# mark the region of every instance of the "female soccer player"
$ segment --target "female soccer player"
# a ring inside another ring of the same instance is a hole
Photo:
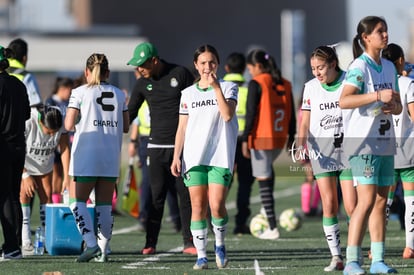
[[[73,90],[70,98],[65,120],[65,128],[69,131],[75,129],[69,172],[73,179],[70,185],[69,203],[80,233],[87,246],[81,255],[77,258],[77,262],[86,262],[96,257],[97,262],[107,262],[107,247],[111,238],[113,222],[112,211],[112,197],[119,172],[122,140],[123,134],[129,131],[129,119],[126,104],[125,93],[118,88],[106,82],[110,73],[107,57],[103,54],[94,53],[87,60],[84,73],[88,83]],[[95,194],[97,226],[98,231],[95,235],[94,225],[86,205],[89,195],[95,187]]]
[[[398,91],[397,75],[394,65],[388,60],[381,58],[381,51],[388,45],[388,31],[385,19],[377,16],[369,16],[364,18],[359,22],[353,44],[354,61],[349,66],[339,104],[344,111],[344,147],[348,155],[353,177],[356,181],[357,203],[349,223],[348,240],[346,253],[347,263],[344,270],[344,275],[357,274],[366,274],[358,262],[361,251],[361,246],[367,226],[369,227],[371,242],[372,263],[370,269],[370,273],[396,273],[395,269],[386,265],[384,261],[385,229],[386,218],[385,211],[388,191],[394,180],[394,155],[396,150],[392,114],[400,114],[402,109],[400,97]]]
[[[227,228],[228,216],[225,204],[225,199],[232,176],[238,132],[237,118],[235,114],[238,90],[237,85],[231,82],[219,81],[216,75],[219,63],[219,57],[215,48],[209,45],[203,45],[196,49],[193,61],[200,78],[197,83],[183,90],[181,99],[179,123],[176,135],[174,154],[171,171],[174,176],[184,175],[184,181],[189,190],[192,209],[191,224],[191,230],[198,257],[193,269],[207,269],[207,255],[206,251],[208,230],[207,221],[208,205],[211,211],[211,221],[215,237],[215,245],[216,263],[218,268],[225,268],[228,262],[224,240]]]
[[[321,196],[323,212],[323,229],[332,257],[331,264],[323,269],[326,271],[343,270],[344,267],[340,243],[340,232],[337,214],[339,206],[338,200],[337,179],[340,179],[346,214],[350,217],[356,202],[356,194],[353,186],[352,175],[349,169],[345,169],[349,166],[342,146],[343,138],[343,130],[342,111],[338,104],[342,89],[345,72],[340,69],[337,55],[332,47],[320,46],[312,52],[310,60],[311,69],[315,78],[305,84],[302,103],[302,117],[298,137],[298,150],[302,150],[307,145],[306,150],[317,152],[321,157],[310,159],[313,172],[317,182]]]

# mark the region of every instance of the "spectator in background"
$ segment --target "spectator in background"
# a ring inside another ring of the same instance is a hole
[[[259,236],[259,238],[273,240],[279,238],[279,232],[277,228],[273,194],[275,181],[275,176],[273,168],[273,163],[280,153],[285,148],[290,149],[295,139],[296,127],[295,111],[291,83],[282,77],[281,73],[277,66],[273,57],[263,50],[257,49],[250,52],[247,57],[247,67],[252,78],[248,85],[248,95],[246,109],[246,123],[244,132],[242,137],[243,141],[242,146],[243,155],[247,158],[251,158],[253,174],[259,182],[259,188],[261,199],[269,224],[269,228]]]
[[[225,67],[226,74],[222,80],[231,81],[238,85],[238,98],[236,112],[239,128],[239,133],[237,141],[235,160],[235,169],[237,172],[237,182],[238,180],[236,205],[237,207],[237,213],[235,217],[235,227],[232,233],[239,235],[246,234],[250,234],[250,230],[247,224],[251,211],[249,207],[250,205],[250,199],[252,187],[255,180],[252,174],[251,160],[242,155],[242,139],[241,139],[245,126],[246,106],[248,89],[245,85],[245,80],[243,74],[246,68],[246,59],[242,53],[233,52],[227,57]]]
[[[17,38],[10,42],[8,47],[13,51],[14,55],[12,58],[9,58],[10,67],[8,69],[8,73],[15,76],[25,84],[31,107],[39,105],[43,103],[37,81],[34,75],[26,70],[26,66],[28,61],[28,45],[26,41],[20,38]]]
[[[72,88],[74,87],[74,83],[73,79],[66,77],[57,77],[55,81],[54,87],[51,95],[45,101],[45,106],[56,106],[60,109],[64,119],[66,113],[66,109],[68,105],[71,92]],[[57,147],[55,151],[55,155],[53,168],[52,191],[52,203],[58,203],[62,202],[62,198],[61,194],[63,191],[64,186],[62,185],[63,177],[63,168],[60,156],[61,154],[61,148]],[[72,136],[74,134],[69,131],[68,135]],[[70,141],[73,138],[69,138]]]
[[[147,102],[145,101],[140,108],[138,114],[137,118],[135,118],[131,125],[130,137],[130,141],[128,151],[130,158],[133,158],[134,156],[138,156],[138,166],[141,170],[141,180],[139,196],[139,204],[140,208],[138,220],[139,224],[142,226],[142,230],[145,231],[146,226],[146,222],[148,218],[148,213],[151,206],[151,200],[152,200],[149,180],[147,160],[147,146],[149,138],[150,128],[150,123],[149,110]]]
[[[2,246],[3,255],[3,259],[18,259],[22,258],[20,246],[21,238],[22,212],[19,197],[22,172],[24,166],[25,156],[25,121],[30,118],[30,112],[29,101],[25,86],[18,80],[14,77],[10,76],[6,71],[9,66],[9,61],[7,60],[11,55],[11,51],[0,46],[0,153],[0,175],[2,175],[2,189],[0,193],[0,217],[2,228],[4,242]]]

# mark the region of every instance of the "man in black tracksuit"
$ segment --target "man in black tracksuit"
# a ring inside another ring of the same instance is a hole
[[[149,211],[146,227],[146,242],[141,254],[155,254],[159,235],[166,197],[168,189],[178,193],[180,200],[180,211],[184,244],[183,253],[196,255],[197,253],[192,241],[192,235],[190,230],[191,206],[188,190],[185,186],[181,177],[176,178],[171,174],[170,169],[173,157],[176,130],[178,125],[180,96],[183,89],[193,84],[194,76],[184,67],[169,63],[159,58],[156,48],[150,43],[140,43],[135,49],[134,55],[128,64],[136,67],[142,77],[138,79],[133,89],[128,106],[130,121],[134,120],[144,100],[148,102],[151,120],[151,131],[148,146],[149,177],[152,195],[152,204]]]

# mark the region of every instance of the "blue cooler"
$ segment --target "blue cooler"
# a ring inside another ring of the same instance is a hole
[[[64,204],[46,204],[46,230],[45,234],[46,248],[47,252],[51,255],[79,255],[83,250],[83,242],[82,237],[78,230],[72,213],[69,207]],[[94,205],[88,205],[88,210],[93,220],[95,220],[95,210]]]

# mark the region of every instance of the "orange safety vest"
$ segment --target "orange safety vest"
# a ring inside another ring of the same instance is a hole
[[[284,79],[282,84],[275,85],[270,74],[260,74],[252,79],[258,82],[261,88],[261,98],[257,110],[255,124],[252,131],[248,137],[248,147],[252,149],[263,150],[281,149],[285,146],[288,136],[292,110],[292,87],[290,82]]]

